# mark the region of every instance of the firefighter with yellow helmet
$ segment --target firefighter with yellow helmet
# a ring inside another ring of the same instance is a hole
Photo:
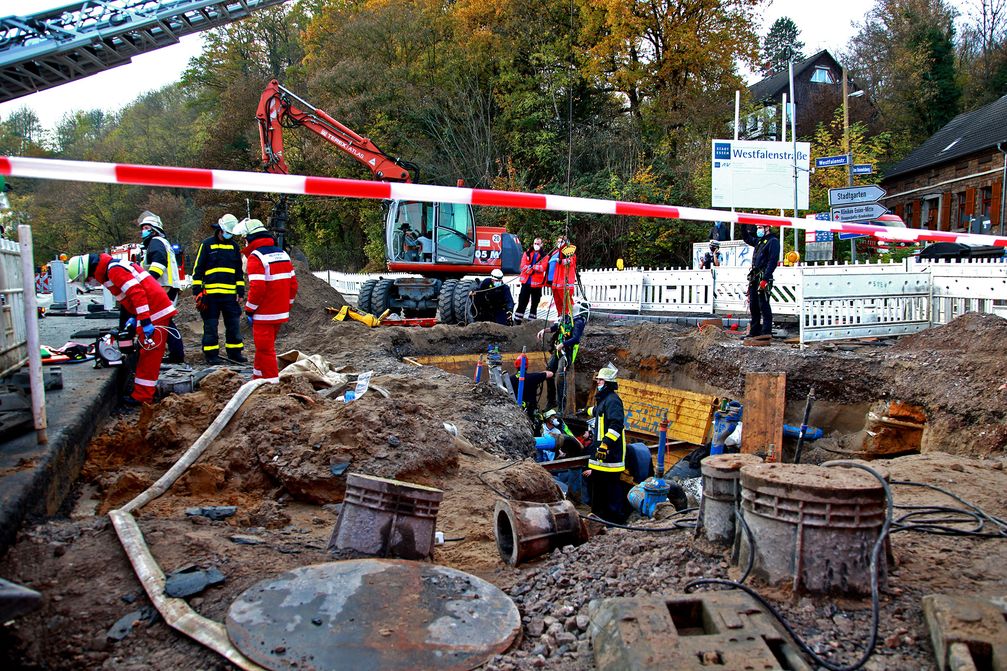
[[[611,362],[598,371],[594,378],[596,383],[595,405],[587,409],[587,414],[596,420],[594,440],[588,449],[590,467],[582,473],[588,481],[592,514],[606,521],[621,524],[625,523],[631,511],[627,499],[628,488],[621,475],[626,469],[625,415],[623,403],[617,392],[618,386],[617,379],[618,371]]]

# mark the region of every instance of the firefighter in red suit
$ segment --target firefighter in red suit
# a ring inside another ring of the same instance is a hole
[[[248,292],[244,310],[251,325],[255,350],[252,379],[261,378],[274,383],[279,382],[275,343],[280,326],[289,320],[289,311],[297,292],[298,285],[293,266],[288,254],[280,248],[259,219],[245,219],[235,227],[233,234],[246,236],[247,246],[241,250],[247,260]]]
[[[92,278],[106,287],[126,311],[137,319],[140,351],[136,368],[133,392],[124,401],[128,406],[153,402],[162,359],[166,346],[168,324],[177,311],[162,285],[139,265],[101,253],[73,257],[68,263],[68,276],[72,282]]]

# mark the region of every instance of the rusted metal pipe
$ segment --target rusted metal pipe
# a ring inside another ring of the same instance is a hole
[[[494,508],[494,528],[498,549],[503,560],[511,565],[516,565],[566,545],[580,545],[588,539],[587,529],[572,502],[565,500],[549,503],[541,503],[522,501],[511,501],[499,499]]]

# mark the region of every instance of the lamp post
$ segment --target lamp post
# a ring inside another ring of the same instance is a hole
[[[848,180],[848,186],[852,187],[854,178],[853,167],[853,157],[849,137],[849,118],[848,99],[854,97],[859,97],[864,94],[863,90],[859,90],[852,93],[848,93],[848,83],[846,67],[842,67],[843,126],[843,139],[844,151],[847,158]],[[855,238],[850,240],[851,250],[851,261],[856,262]]]

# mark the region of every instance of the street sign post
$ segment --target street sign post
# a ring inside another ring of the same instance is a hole
[[[842,222],[864,222],[876,219],[889,212],[886,208],[876,203],[862,204],[831,208],[832,220]]]
[[[817,168],[834,167],[849,165],[849,156],[844,154],[844,155],[816,158],[815,161],[815,167]]]
[[[873,165],[869,164],[854,164],[852,170],[853,175],[868,175],[873,174]]]
[[[829,205],[832,207],[865,204],[874,204],[887,193],[886,191],[878,185],[865,185],[860,186],[829,189]]]

